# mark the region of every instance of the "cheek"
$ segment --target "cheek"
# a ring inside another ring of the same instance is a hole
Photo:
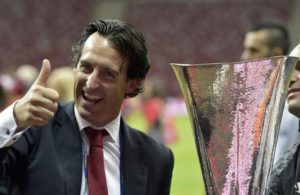
[[[300,79],[300,73],[296,68],[292,73],[291,79],[292,83],[293,83]]]
[[[108,96],[110,96],[109,100],[110,99],[112,101],[120,101],[121,98],[122,100],[125,95],[126,91],[125,86],[122,85],[124,84],[120,84],[118,85],[114,85],[106,86],[102,86],[104,87],[106,92]]]
[[[294,99],[289,101],[288,102],[288,108],[289,112],[297,116],[298,117],[300,117],[300,106],[299,102],[300,103],[298,99]]]
[[[298,81],[300,78],[300,72],[299,67],[296,67],[297,69],[296,68],[293,74],[293,75]]]
[[[75,76],[75,80],[74,84],[75,94],[77,94],[80,90],[81,89],[82,89],[86,82],[86,76],[78,74],[78,75]]]

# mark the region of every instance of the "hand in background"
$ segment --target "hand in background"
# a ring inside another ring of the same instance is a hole
[[[57,109],[57,104],[59,96],[58,92],[53,89],[47,87],[47,82],[49,77],[51,73],[51,65],[48,59],[44,59],[40,72],[38,77],[26,94],[16,104],[14,108],[14,115],[16,123],[18,128],[25,128],[29,126],[36,125],[43,125],[47,123],[54,115]]]

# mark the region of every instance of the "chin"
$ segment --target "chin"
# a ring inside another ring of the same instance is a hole
[[[299,102],[293,101],[295,102],[291,101],[293,102],[289,102],[288,108],[289,112],[293,114],[299,118],[300,118],[300,100]]]
[[[87,118],[91,115],[88,111],[84,109],[80,106],[77,107],[78,111],[78,112],[82,118],[83,117],[86,121],[86,117]]]

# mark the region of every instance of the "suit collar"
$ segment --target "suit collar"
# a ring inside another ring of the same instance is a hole
[[[95,126],[80,116],[80,115],[75,105],[74,108],[74,113],[78,126],[81,132],[84,128],[88,127],[92,127],[92,128],[101,130],[102,129],[106,129],[106,130],[109,134],[113,140],[113,141],[119,145],[119,138],[120,120],[121,116],[120,112],[118,115],[115,119],[104,126],[100,127]]]

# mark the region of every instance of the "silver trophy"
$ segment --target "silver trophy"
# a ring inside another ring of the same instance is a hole
[[[253,61],[230,63],[194,64],[178,64],[172,63],[171,65],[175,73],[187,106],[189,116],[194,132],[195,140],[207,194],[212,195],[219,194],[230,195],[267,194],[268,190],[268,185],[277,138],[287,92],[293,69],[294,69],[298,59],[293,57],[283,56],[268,58]]]

